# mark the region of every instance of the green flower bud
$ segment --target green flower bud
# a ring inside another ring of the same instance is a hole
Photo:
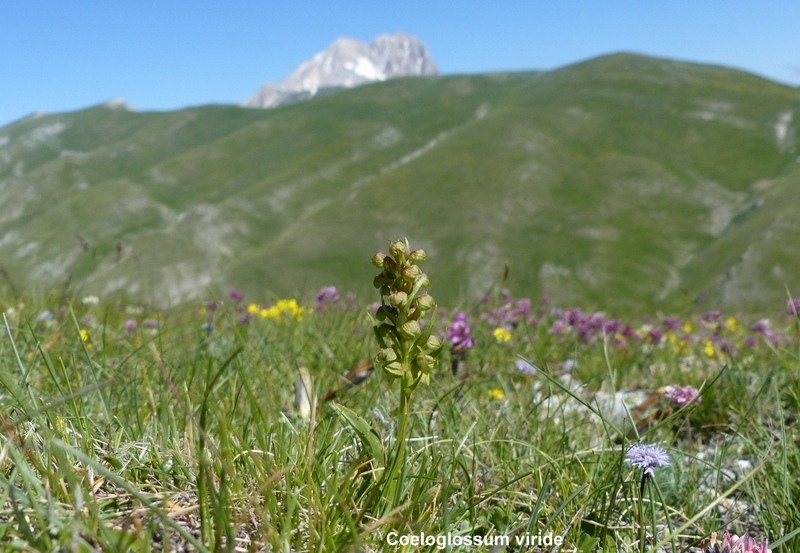
[[[371,260],[373,265],[377,268],[382,269],[384,266],[385,261],[388,256],[381,251],[373,256]]]
[[[425,251],[421,249],[418,249],[413,251],[409,254],[409,258],[412,262],[416,263],[418,262],[425,261],[427,257]]]
[[[401,240],[397,240],[390,245],[389,250],[392,255],[398,262],[402,262],[409,254],[409,248],[406,242]]]
[[[430,285],[430,281],[428,277],[425,273],[421,273],[415,277],[415,285],[419,285],[421,289],[422,288],[426,288]]]
[[[404,375],[404,369],[402,364],[398,361],[394,361],[387,364],[383,365],[383,369],[388,372],[391,376],[400,377]]]
[[[376,363],[382,365],[395,361],[397,358],[396,352],[391,348],[383,348],[376,354],[375,359]]]
[[[421,353],[415,357],[414,362],[419,368],[423,373],[428,373],[435,368],[436,364],[436,359],[429,355],[424,353]]]
[[[396,291],[389,296],[389,301],[391,305],[399,309],[404,309],[408,304],[408,296],[405,292],[401,291]]]
[[[399,329],[401,336],[409,340],[414,339],[420,335],[421,329],[419,323],[415,320],[411,320],[403,324]]]
[[[443,345],[438,337],[431,335],[428,339],[424,348],[428,351],[436,351]]]
[[[422,274],[421,269],[415,265],[411,265],[405,268],[404,268],[402,273],[403,279],[409,282],[414,282],[417,277]]]
[[[436,305],[433,297],[427,294],[423,294],[418,296],[415,300],[415,306],[422,311],[426,311],[432,309]]]

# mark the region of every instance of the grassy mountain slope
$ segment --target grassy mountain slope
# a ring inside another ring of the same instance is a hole
[[[21,121],[0,129],[0,262],[15,281],[59,281],[69,275],[88,293],[123,291],[176,300],[204,293],[205,287],[238,286],[254,294],[312,292],[325,283],[367,293],[372,271],[367,260],[392,237],[407,236],[430,253],[428,268],[438,298],[451,300],[479,296],[502,275],[504,261],[511,263],[510,286],[517,294],[550,294],[563,303],[589,302],[602,307],[635,310],[675,301],[744,308],[773,304],[785,297],[784,285],[800,288],[800,262],[790,249],[800,236],[795,214],[800,178],[795,131],[800,114],[800,91],[733,70],[620,54],[592,60],[550,72],[404,79],[344,91],[271,111],[212,105],[166,113],[133,113],[101,107]]]

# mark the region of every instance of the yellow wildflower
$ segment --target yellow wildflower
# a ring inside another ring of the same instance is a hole
[[[284,315],[289,315],[297,321],[301,321],[304,313],[305,309],[299,305],[295,299],[283,299],[278,301],[275,305],[260,310],[259,315],[263,318],[269,318],[278,320],[283,318]]]
[[[680,354],[685,353],[686,349],[686,343],[680,339],[677,335],[671,332],[665,334],[666,340],[671,346],[675,354]]]
[[[512,335],[508,330],[502,327],[498,327],[493,331],[493,335],[498,343],[502,343],[507,342],[511,339]]]
[[[727,329],[733,332],[736,332],[739,328],[737,320],[733,317],[729,317],[726,321],[726,325]]]
[[[693,327],[691,323],[689,322],[685,322],[681,329],[683,333],[688,334],[689,334],[693,331]]]
[[[497,400],[501,400],[505,399],[505,395],[502,389],[498,388],[491,388],[488,393],[491,397]]]
[[[90,334],[88,330],[86,329],[81,329],[80,332],[80,337],[82,341],[87,349],[91,349],[92,345],[90,341]]]
[[[701,341],[704,348],[704,353],[710,358],[715,357],[716,353],[713,343],[710,339],[705,338]]]
[[[258,305],[254,303],[252,303],[247,306],[247,313],[251,315],[255,315],[259,314],[260,309]]]

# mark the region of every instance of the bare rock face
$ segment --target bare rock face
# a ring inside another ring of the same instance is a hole
[[[269,108],[313,97],[321,90],[331,88],[348,88],[401,76],[437,75],[438,71],[425,45],[414,37],[398,33],[394,35],[380,35],[369,44],[347,38],[339,38],[325,50],[302,64],[284,80],[276,84],[267,84],[241,104],[246,107]]]

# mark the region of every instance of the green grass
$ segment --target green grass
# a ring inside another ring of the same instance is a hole
[[[640,315],[677,304],[762,311],[779,302],[800,273],[797,258],[785,248],[798,240],[793,194],[800,176],[797,143],[799,91],[734,70],[619,53],[548,72],[402,79],[341,91],[271,111],[207,105],[166,113],[134,113],[101,107],[22,120],[0,129],[9,142],[0,148],[0,220],[9,231],[0,239],[0,263],[18,286],[27,281],[61,284],[68,279],[80,289],[118,295],[143,294],[166,303],[201,297],[212,281],[223,290],[234,285],[252,294],[298,295],[331,283],[365,294],[368,290],[359,268],[377,244],[395,236],[426,236],[432,271],[449,284],[441,298],[452,303],[479,299],[510,262],[509,284],[526,296],[549,295],[564,303],[589,303],[617,311]],[[775,125],[783,113],[792,114],[785,140],[779,142]],[[408,205],[394,206],[398,198],[414,198]]]
[[[207,311],[201,302],[163,309],[129,300],[103,300],[97,305],[53,294],[5,300],[0,359],[0,537],[4,550],[159,551],[183,547],[203,551],[390,551],[389,535],[471,537],[564,536],[562,551],[688,550],[712,533],[727,529],[781,544],[773,552],[800,551],[797,473],[800,469],[798,350],[800,326],[787,315],[774,315],[772,325],[781,335],[781,345],[749,344],[751,317],[724,313],[720,323],[685,317],[688,333],[666,331],[660,344],[644,338],[661,320],[627,320],[633,331],[583,340],[572,327],[552,333],[560,305],[533,305],[532,318],[506,319],[511,339],[500,344],[493,336],[492,310],[502,305],[500,296],[467,312],[476,343],[454,376],[447,347],[429,387],[419,386],[412,399],[399,501],[387,501],[382,475],[396,446],[398,389],[380,373],[338,395],[335,404],[320,401],[325,392],[343,383],[342,374],[377,351],[371,323],[361,303],[338,302],[324,310],[273,319],[259,316],[242,325],[243,307],[223,300],[216,311]],[[624,462],[625,450],[634,442],[659,444],[671,454],[671,466],[659,468],[640,496],[641,471]],[[680,409],[670,405],[659,390],[670,383],[700,387],[702,402]],[[308,420],[299,415],[293,399],[300,366],[309,368],[314,409]],[[640,392],[627,411],[609,400],[617,391]],[[734,357],[704,339],[722,335],[739,349]],[[514,368],[521,357],[540,368],[533,376]],[[654,402],[646,412],[635,411],[636,402],[652,394]],[[454,312],[439,311],[439,328],[446,329]],[[512,544],[510,550],[549,551],[553,546],[520,549]],[[137,330],[125,330],[126,319],[139,322]],[[437,550],[431,545],[404,550]],[[213,333],[200,328],[211,321]]]

